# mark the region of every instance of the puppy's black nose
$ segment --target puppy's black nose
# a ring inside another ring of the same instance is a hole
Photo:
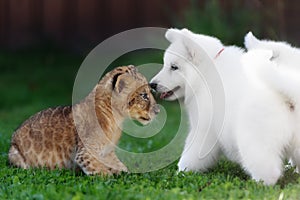
[[[157,83],[150,83],[150,87],[154,90],[158,89],[157,88]]]

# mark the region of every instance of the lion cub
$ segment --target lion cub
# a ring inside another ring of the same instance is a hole
[[[85,173],[89,175],[98,174],[112,174],[127,170],[126,166],[118,159],[115,153],[115,147],[121,135],[121,127],[123,120],[127,117],[134,119],[145,125],[151,121],[160,110],[152,95],[146,78],[141,74],[137,70],[134,66],[130,65],[117,68],[106,74],[94,88],[90,94],[81,102],[72,106],[59,107],[46,109],[34,115],[27,120],[14,132],[11,143],[11,147],[9,151],[9,161],[13,165],[27,169],[31,167],[62,168],[74,169],[78,167]]]

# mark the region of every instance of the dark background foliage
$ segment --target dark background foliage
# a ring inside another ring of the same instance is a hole
[[[300,2],[295,0],[162,0],[153,0],[149,1],[133,0],[13,0],[0,0],[0,49],[22,49],[34,46],[57,46],[64,49],[84,53],[90,50],[99,43],[110,36],[125,30],[133,28],[146,26],[171,27],[185,27],[197,32],[218,36],[225,44],[235,44],[242,45],[243,37],[247,31],[251,30],[260,37],[281,40],[286,40],[298,46],[300,42],[299,34],[300,34],[299,22],[300,12]]]

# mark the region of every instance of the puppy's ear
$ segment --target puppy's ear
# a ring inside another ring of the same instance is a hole
[[[117,92],[120,93],[122,92],[126,85],[126,83],[123,76],[122,77],[123,73],[119,73],[115,75],[114,76],[112,79],[112,89]]]
[[[191,61],[196,64],[198,64],[202,61],[206,59],[209,59],[209,57],[204,49],[194,41],[188,37],[187,36],[183,36],[182,39],[183,44],[187,54],[187,58]]]
[[[248,51],[249,50],[253,48],[257,45],[259,44],[260,40],[255,37],[252,33],[251,31],[249,32],[248,32],[244,38],[244,44]]]
[[[166,39],[170,42],[172,43],[179,39],[180,37],[181,39],[182,34],[180,30],[179,29],[171,28],[170,30],[169,28],[165,34]]]

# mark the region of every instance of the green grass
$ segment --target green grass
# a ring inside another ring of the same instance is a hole
[[[124,174],[108,177],[90,177],[83,174],[65,170],[48,171],[44,169],[34,169],[26,170],[9,167],[7,160],[7,153],[9,148],[11,135],[21,122],[31,115],[40,110],[51,106],[71,104],[73,82],[77,71],[83,58],[65,54],[33,51],[28,53],[0,53],[0,89],[1,93],[0,106],[0,199],[126,199],[259,199],[300,199],[300,191],[299,176],[293,173],[290,168],[276,186],[270,187],[252,181],[239,166],[224,159],[219,162],[217,166],[207,173],[176,173],[176,161],[164,168],[152,172]],[[161,102],[165,108],[168,115],[166,124],[160,133],[146,139],[140,139],[124,134],[118,146],[132,152],[143,153],[159,149],[169,143],[173,139],[179,122],[180,110],[177,103]],[[161,62],[161,52],[153,57],[148,57],[146,53],[126,58],[120,58],[119,62],[138,64],[149,62]],[[181,151],[183,143],[182,137],[177,150]],[[141,165],[150,163],[136,163]],[[171,152],[165,156],[170,156]]]

